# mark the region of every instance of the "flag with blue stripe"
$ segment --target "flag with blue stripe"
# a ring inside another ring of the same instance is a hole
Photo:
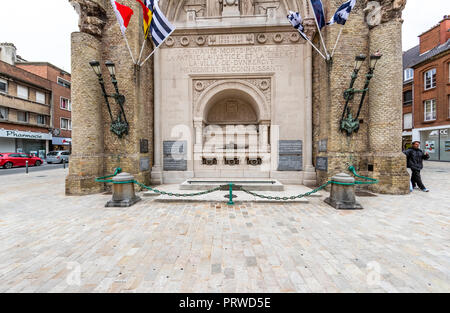
[[[158,1],[154,1],[153,7],[153,17],[151,23],[151,28],[152,40],[157,48],[167,39],[176,28],[170,23],[162,12],[158,5]]]
[[[321,0],[311,0],[311,2],[315,15],[316,20],[318,25],[318,28],[321,29],[326,25],[324,11],[323,5]]]
[[[344,25],[348,19],[350,13],[354,7],[356,3],[356,0],[349,0],[340,6],[332,18],[326,25],[330,25],[335,23],[339,24]]]

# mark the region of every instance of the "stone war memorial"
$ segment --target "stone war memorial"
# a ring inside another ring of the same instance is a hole
[[[366,187],[375,193],[406,194],[410,189],[405,157],[402,153],[402,78],[401,17],[406,1],[394,0],[357,1],[346,24],[328,25],[319,34],[310,0],[161,0],[158,5],[176,29],[143,65],[137,64],[144,38],[141,6],[134,0],[122,0],[118,2],[133,9],[134,13],[126,31],[130,51],[120,31],[110,0],[70,0],[80,17],[79,31],[72,34],[72,56],[73,150],[66,185],[66,195],[82,195],[103,192],[108,186],[95,178],[113,174],[117,167],[131,174],[137,182],[148,185],[199,183],[258,182],[285,185],[302,185],[312,188],[322,185],[340,173],[347,173],[350,165],[357,173],[379,182]],[[323,56],[308,43],[286,18],[290,11],[299,12],[303,18],[304,33],[321,52]],[[325,15],[328,21],[344,1],[340,0],[323,0]],[[99,64],[109,101],[109,106],[92,66],[95,59]],[[143,49],[141,61],[153,51],[152,41],[149,37]],[[122,127],[125,122],[128,127],[125,132]]]

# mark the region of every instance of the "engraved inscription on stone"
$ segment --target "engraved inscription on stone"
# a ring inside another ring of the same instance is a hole
[[[149,170],[150,166],[150,161],[148,157],[144,157],[146,158],[141,158],[140,161],[140,171],[145,171]]]
[[[165,64],[171,64],[176,65],[176,70],[178,74],[183,73],[244,73],[267,72],[276,72],[286,70],[287,64],[292,64],[297,61],[301,54],[300,49],[295,46],[269,46],[263,47],[250,46],[236,46],[216,47],[181,49],[166,49],[164,57]]]
[[[326,139],[322,140],[320,140],[318,145],[319,151],[320,152],[327,152],[327,144],[328,140]]]
[[[235,45],[254,44],[255,40],[255,38],[254,34],[227,34],[223,35],[210,35],[208,41],[209,45],[212,46]]]
[[[163,167],[165,171],[187,171],[187,141],[163,141]]]
[[[316,160],[316,169],[322,171],[328,171],[328,157],[317,157]]]
[[[302,156],[300,155],[280,155],[279,158],[279,163],[278,170],[281,171],[301,171],[302,169]]]
[[[302,154],[302,141],[300,140],[280,140],[279,143],[279,153],[280,155],[289,154]]]
[[[303,159],[302,140],[279,140],[279,156],[278,171],[301,171],[303,168]]]

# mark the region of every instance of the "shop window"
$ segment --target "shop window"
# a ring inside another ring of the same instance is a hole
[[[9,109],[5,107],[0,107],[0,120],[8,120]]]
[[[36,94],[36,102],[43,104],[47,103],[46,102],[46,98],[44,93],[40,92],[37,91]]]
[[[6,80],[0,79],[0,93],[7,93],[8,91],[8,84]]]
[[[425,72],[424,76],[425,86],[425,90],[428,90],[436,87],[436,69],[433,69],[426,72]]]
[[[412,104],[413,97],[412,90],[408,90],[403,93],[403,105],[408,105]]]
[[[46,116],[44,115],[38,115],[37,118],[37,123],[40,125],[45,125],[46,123]]]
[[[18,85],[17,88],[17,96],[20,98],[28,100],[28,91],[29,93],[28,87],[23,87],[25,86]]]
[[[61,123],[60,125],[61,129],[66,130],[70,130],[72,129],[71,125],[71,121],[70,119],[62,118],[61,119]]]
[[[17,111],[17,121],[22,122],[28,122],[28,113],[26,112],[21,111]]]
[[[61,97],[60,100],[60,108],[66,110],[71,111],[71,103],[69,99]]]
[[[436,103],[435,99],[431,99],[433,100],[428,100],[424,102],[424,113],[425,117],[424,120],[427,121],[432,121],[436,120]]]
[[[406,113],[408,114],[404,114],[403,119],[403,129],[412,129],[412,113]]]

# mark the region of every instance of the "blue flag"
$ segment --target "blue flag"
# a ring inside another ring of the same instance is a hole
[[[323,5],[321,0],[311,0],[311,2],[315,15],[319,29],[321,29],[326,25],[324,12]]]
[[[336,23],[343,25],[345,25],[345,24],[348,19],[349,15],[351,11],[354,7],[356,3],[356,0],[349,0],[340,6],[332,18],[326,25],[330,25]]]

